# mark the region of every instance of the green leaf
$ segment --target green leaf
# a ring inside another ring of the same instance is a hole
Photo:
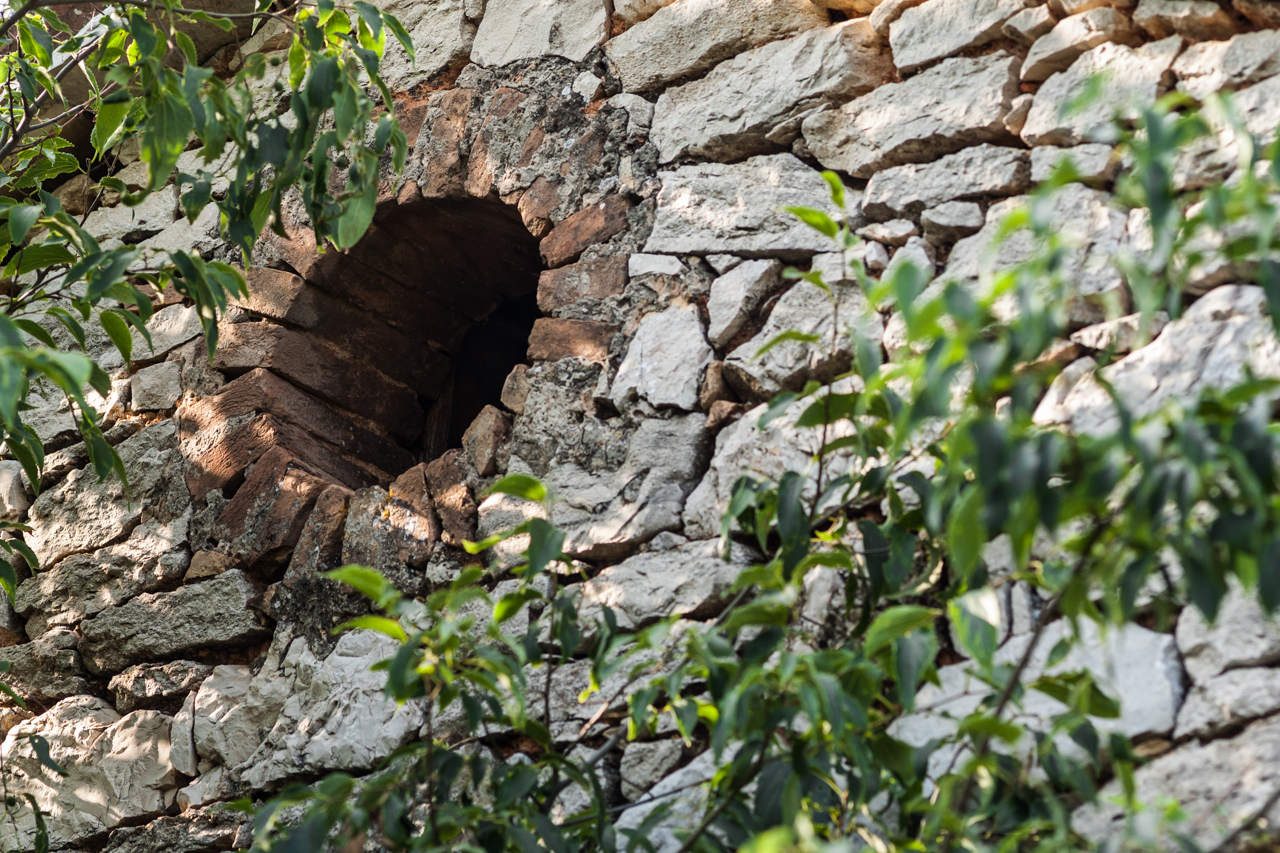
[[[93,130],[91,134],[91,142],[100,157],[117,142],[122,133],[125,120],[132,106],[129,101],[118,103],[100,103]]]
[[[485,494],[506,494],[532,501],[542,502],[548,494],[542,483],[532,476],[516,473],[505,476],[487,490]]]
[[[828,214],[816,209],[796,206],[789,206],[784,209],[815,230],[833,239],[838,235],[839,227],[836,223]]]
[[[334,570],[322,573],[322,577],[342,583],[352,587],[379,606],[385,608],[399,600],[400,594],[386,579],[382,574],[371,568],[350,564]]]
[[[986,588],[970,592],[948,603],[948,615],[954,626],[956,636],[964,652],[985,668],[991,667],[998,642],[1001,613],[998,597],[993,589]]]
[[[10,207],[8,216],[11,241],[15,246],[21,243],[44,212],[42,205],[23,204]]]
[[[14,600],[14,596],[18,582],[15,571],[11,563],[7,560],[0,559],[0,587],[2,587],[10,602],[12,604]]]
[[[127,365],[131,362],[133,340],[129,330],[129,324],[113,311],[103,311],[100,315],[100,322]]]
[[[66,771],[56,762],[52,759],[48,742],[42,737],[38,735],[29,735],[28,739],[32,746],[36,754],[37,759],[41,765],[61,775],[66,776]]]
[[[908,636],[920,629],[933,623],[939,614],[936,610],[916,605],[901,605],[888,608],[873,620],[865,635],[863,650],[866,657],[871,657],[890,645],[894,640]]]
[[[822,178],[828,183],[830,190],[833,203],[839,208],[843,210],[845,204],[844,199],[844,185],[839,175],[833,171],[827,170],[821,173]]]
[[[364,615],[351,620],[333,629],[333,633],[338,633],[343,631],[360,629],[376,631],[403,643],[408,641],[408,635],[399,623],[388,618],[375,615]]]
[[[185,99],[173,92],[165,91],[151,107],[151,112],[142,124],[141,147],[141,158],[149,165],[149,181],[146,188],[148,192],[158,190],[167,182],[187,142],[188,134],[194,129],[194,120]]]

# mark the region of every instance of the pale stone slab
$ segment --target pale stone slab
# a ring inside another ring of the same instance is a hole
[[[774,294],[783,284],[781,263],[775,260],[764,259],[743,262],[713,281],[707,307],[709,319],[708,336],[716,347],[725,347],[758,309],[762,302]]]
[[[547,55],[561,56],[574,61],[580,61],[607,37],[608,13],[605,0],[558,0],[554,3],[547,3],[542,0],[488,0],[483,18],[476,33],[470,55],[472,62],[485,66],[501,66],[515,61]]]
[[[1226,41],[1201,42],[1190,46],[1174,63],[1173,70],[1179,79],[1178,88],[1200,101],[1216,92],[1235,90],[1280,73],[1280,31],[1266,30],[1238,35]]]
[[[950,201],[990,196],[1013,195],[1025,191],[1030,185],[1031,171],[1028,151],[985,144],[945,156],[931,163],[903,165],[877,172],[868,183],[863,203],[864,215],[873,219],[917,216],[926,209]]]
[[[1134,12],[1134,22],[1154,38],[1161,39],[1176,35],[1195,41],[1200,41],[1229,38],[1236,33],[1236,26],[1230,15],[1217,3],[1210,0],[1140,0]]]
[[[975,202],[951,201],[926,211],[920,217],[926,239],[935,242],[951,242],[972,235],[981,229],[985,221],[985,217],[979,205]]]
[[[929,161],[971,145],[1003,139],[1007,132],[1003,123],[1018,92],[1019,59],[1001,51],[980,58],[951,58],[901,83],[888,84],[839,108],[809,117],[802,126],[806,144],[823,166],[867,178],[882,169],[908,163]]]
[[[1022,79],[1031,82],[1044,81],[1054,74],[1067,69],[1083,53],[1103,43],[1112,42],[1138,46],[1142,40],[1126,16],[1111,7],[1104,6],[1065,18],[1031,46],[1021,72]]]
[[[663,312],[650,313],[641,320],[612,386],[611,396],[617,405],[624,405],[639,397],[656,406],[669,406],[689,411],[697,409],[699,379],[704,368],[713,356],[695,305],[672,306]]]
[[[978,47],[1000,36],[1004,22],[1030,4],[1026,0],[931,0],[904,10],[896,21],[891,24],[889,38],[896,66],[903,72],[910,72],[930,63],[952,56],[966,49]]]
[[[685,77],[700,75],[719,63],[753,47],[830,24],[827,12],[807,0],[677,0],[658,10],[652,16],[611,40],[606,49],[627,92],[647,91]]]
[[[1055,168],[1065,159],[1069,159],[1080,179],[1086,182],[1102,182],[1110,179],[1118,166],[1113,154],[1112,146],[1099,143],[1089,143],[1067,148],[1061,148],[1054,146],[1039,146],[1031,150],[1031,182],[1038,183],[1047,180],[1051,177]]]
[[[1004,24],[1002,28],[1004,35],[1026,45],[1030,45],[1054,28],[1056,22],[1048,4],[1044,4],[1025,9],[1010,17]]]
[[[894,69],[888,53],[865,19],[858,19],[772,43],[741,54],[715,67],[702,79],[665,91],[657,103],[651,136],[664,163],[688,155],[724,160],[773,151],[795,139],[803,117],[824,105],[866,93],[882,83]]]
[[[476,24],[467,19],[464,0],[433,0],[429,2],[415,2],[411,0],[379,0],[373,4],[381,10],[394,14],[408,32],[414,48],[414,55],[411,61],[396,37],[390,36],[378,71],[393,92],[404,91],[466,61],[471,52],[477,29]],[[490,0],[489,6],[501,15],[502,0]]]

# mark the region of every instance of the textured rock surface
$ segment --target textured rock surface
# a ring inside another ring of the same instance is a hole
[[[645,91],[684,77],[700,75],[718,63],[750,48],[828,24],[826,13],[806,0],[690,0],[677,0],[608,43],[607,52],[617,68],[625,90],[629,92]]]
[[[1198,43],[1187,48],[1174,63],[1173,70],[1178,78],[1178,88],[1200,100],[1215,92],[1226,90],[1235,90],[1274,75],[1280,71],[1280,34],[1272,30],[1237,35],[1226,41],[1214,41]]]
[[[940,158],[933,163],[907,165],[886,169],[875,174],[868,183],[862,211],[868,218],[882,220],[902,216],[917,216],[924,210],[952,200],[988,196],[1014,195],[1027,189],[1030,184],[1030,162],[1027,153],[1016,149],[983,144]]]
[[[579,61],[604,40],[607,32],[607,9],[603,0],[570,0],[549,4],[536,0],[486,0],[485,14],[475,35],[471,53],[471,60],[480,65],[497,66],[520,60],[551,54]],[[451,15],[443,21],[443,27],[457,26]]]
[[[935,61],[952,56],[966,49],[978,47],[1000,36],[1004,22],[1027,5],[1026,0],[932,0],[905,10],[891,26],[889,39],[896,65],[901,71],[908,72]]]
[[[1043,81],[1055,73],[1066,70],[1083,53],[1104,43],[1114,42],[1133,46],[1141,42],[1128,18],[1111,6],[1101,6],[1083,13],[1065,18],[1050,31],[1033,43],[1021,68],[1021,79],[1033,82]]]
[[[866,93],[880,84],[893,70],[888,56],[866,20],[855,20],[772,43],[720,64],[700,80],[667,90],[657,101],[651,132],[663,163],[689,154],[725,160],[772,151],[793,141],[804,116],[828,104]]]
[[[817,173],[790,154],[753,157],[735,165],[708,164],[682,167],[672,172],[660,173],[663,185],[658,201],[656,222],[645,246],[645,252],[710,254],[729,253],[745,257],[773,256],[791,260],[831,248],[827,238],[780,210],[795,205],[831,210],[828,187]]]
[[[757,260],[741,263],[713,281],[707,307],[709,318],[708,336],[717,347],[727,346],[750,319],[755,315],[762,302],[774,294],[782,285],[782,264],[773,260]]]
[[[620,366],[611,391],[612,398],[619,404],[636,397],[643,398],[656,407],[669,406],[689,411],[696,408],[698,401],[698,384],[702,373],[713,354],[706,341],[704,328],[695,306],[672,306],[663,312],[647,315],[643,318]]]
[[[1205,738],[1222,734],[1260,717],[1271,715],[1280,708],[1280,670],[1260,668],[1236,669],[1199,681],[1191,689],[1179,713],[1175,735],[1179,739],[1190,737]]]
[[[976,59],[951,58],[901,83],[888,84],[835,110],[819,113],[804,120],[803,135],[811,151],[825,167],[848,172],[856,177],[869,177],[879,169],[907,163],[924,162],[969,145],[1002,139],[1007,133],[1002,123],[1018,93],[1018,58],[999,52]]]

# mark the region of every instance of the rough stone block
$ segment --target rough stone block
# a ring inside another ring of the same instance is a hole
[[[167,410],[174,407],[182,395],[181,368],[177,363],[165,362],[142,369],[131,378],[131,404],[133,409],[139,411]]]
[[[909,72],[928,64],[954,55],[964,50],[978,47],[1000,36],[1005,21],[1028,5],[1026,0],[930,0],[902,11],[897,20],[890,25],[889,38],[895,64],[901,72]]]
[[[198,689],[203,680],[212,672],[212,667],[189,661],[180,660],[162,664],[141,664],[127,669],[112,677],[108,686],[114,695],[117,712],[126,714],[136,710],[159,710],[165,713],[176,713],[189,693]]]
[[[1230,15],[1217,3],[1210,0],[1140,0],[1134,13],[1134,22],[1154,38],[1161,39],[1176,35],[1181,36],[1191,41],[1201,41],[1231,38],[1236,32],[1237,28]]]
[[[1065,71],[1081,54],[1103,43],[1114,42],[1136,47],[1140,45],[1142,40],[1126,16],[1111,7],[1103,6],[1064,19],[1033,44],[1022,67],[1021,76],[1024,81],[1040,82],[1061,71]]]
[[[262,559],[273,562],[287,559],[318,496],[330,483],[308,470],[288,451],[280,447],[272,447],[259,458],[244,483],[218,517],[217,528],[229,553],[250,566]]]
[[[543,272],[540,276],[537,297],[539,309],[547,314],[553,314],[558,310],[572,306],[584,300],[599,300],[621,295],[626,287],[628,276],[628,258],[624,255],[598,258]]]
[[[479,413],[464,433],[462,440],[464,449],[480,476],[489,476],[497,472],[497,451],[509,432],[510,426],[506,415],[495,407],[486,405]]]
[[[945,156],[931,163],[903,165],[878,172],[869,180],[863,203],[863,212],[868,218],[882,220],[898,217],[916,217],[927,208],[935,207],[947,201],[1016,194],[1025,191],[1030,185],[1030,159],[1026,151],[984,144]]]
[[[698,382],[713,353],[705,338],[704,329],[695,305],[683,305],[646,315],[641,321],[618,370],[610,394],[616,404],[623,405],[636,398],[642,398],[657,407],[671,406],[689,411],[696,409],[698,401]]]
[[[553,268],[562,266],[577,259],[585,249],[592,245],[604,242],[628,227],[627,214],[632,204],[621,196],[615,195],[576,213],[557,224],[540,245],[542,257],[547,266]]]
[[[714,345],[721,348],[728,345],[760,307],[762,303],[773,295],[783,284],[781,263],[775,260],[757,260],[744,262],[713,281],[707,307],[709,318],[708,335]]]
[[[564,0],[550,5],[539,0],[487,0],[471,53],[472,62],[485,66],[499,66],[520,60],[549,55],[561,56],[576,62],[582,61],[591,50],[604,41],[607,35],[608,15],[606,3],[601,0]]]
[[[592,321],[541,318],[536,321],[530,337],[528,355],[531,361],[552,361],[564,358],[574,357],[602,363],[608,360],[610,342],[619,329],[611,324]]]
[[[1226,41],[1203,42],[1192,45],[1183,52],[1174,63],[1173,70],[1179,79],[1178,88],[1199,100],[1203,100],[1215,92],[1235,90],[1280,73],[1280,33],[1274,29],[1238,35]]]

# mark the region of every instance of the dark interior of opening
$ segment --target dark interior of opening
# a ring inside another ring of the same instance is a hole
[[[513,367],[525,360],[530,332],[537,317],[536,290],[542,266],[537,240],[525,228],[515,208],[495,199],[475,200],[420,200],[385,205],[362,241],[344,254],[330,253],[300,272],[319,319],[310,327],[281,314],[274,319],[303,326],[299,333],[344,353],[343,358],[361,366],[371,388],[307,388],[348,411],[382,425],[390,438],[422,462],[460,445],[463,434],[485,405],[499,406],[502,388]]]

